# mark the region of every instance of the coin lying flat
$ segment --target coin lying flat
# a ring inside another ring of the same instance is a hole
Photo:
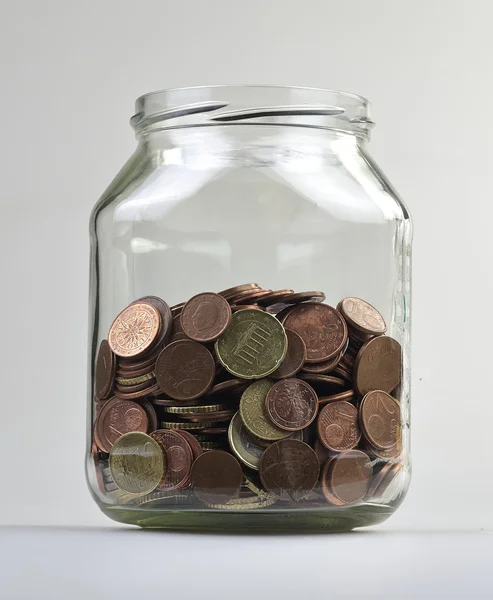
[[[96,362],[95,377],[95,394],[96,400],[102,400],[108,398],[111,394],[113,388],[116,366],[116,358],[109,345],[108,340],[102,340],[100,345]]]
[[[120,437],[110,450],[109,465],[112,477],[116,485],[122,490],[129,493],[142,495],[149,494],[157,487],[165,472],[165,461],[163,453],[156,441],[146,434],[138,432],[131,432]]]
[[[190,340],[173,342],[164,348],[157,360],[155,370],[156,381],[163,392],[172,398],[178,400],[193,400],[205,394],[211,386],[215,372],[215,364],[212,356],[208,349],[196,342]]]
[[[244,424],[249,431],[258,438],[270,441],[279,440],[289,435],[289,431],[284,430],[274,425],[271,420],[267,412],[266,403],[266,397],[274,382],[267,379],[262,379],[251,384],[243,393],[240,402],[240,412],[241,418]]]
[[[315,486],[318,480],[320,468],[318,459],[312,448],[305,443],[297,440],[281,440],[270,445],[263,453],[260,460],[260,476],[264,488],[280,499],[297,502],[305,497]]]
[[[401,346],[397,341],[390,337],[386,336],[380,336],[371,339],[362,346],[357,355],[354,368],[354,383],[357,390],[360,395],[364,395],[368,392],[374,390],[381,390],[388,393],[392,392],[396,388],[399,383],[401,378],[402,358]]]
[[[293,378],[288,378],[277,382],[270,389],[266,398],[266,406],[268,414],[271,420],[277,427],[290,431],[294,431],[303,429],[307,427],[314,421],[318,411],[318,396],[308,383],[299,379]]]
[[[197,458],[192,466],[191,477],[192,488],[195,494],[202,502],[212,504],[223,504],[238,496],[243,478],[243,473],[239,463],[232,455],[224,451],[218,450],[209,450]]]
[[[191,298],[184,306],[180,316],[181,327],[184,333],[191,339],[202,343],[214,341],[223,333],[230,323],[232,313],[230,306],[226,299],[219,295],[214,293],[201,293]]]
[[[380,391],[367,392],[360,406],[361,423],[366,437],[372,446],[378,449],[388,450],[396,446],[398,442],[398,437],[400,434],[400,407],[398,402],[387,393]]]
[[[160,330],[162,322],[161,316],[158,310],[150,304],[144,303],[131,304],[126,308],[117,316],[110,329],[108,340],[111,350],[116,354],[123,357],[134,356],[141,354],[153,344]]]
[[[348,333],[346,323],[338,311],[330,306],[325,304],[311,302],[298,305],[288,314],[284,321],[284,326],[294,331],[300,335],[305,343],[307,351],[307,362],[324,362],[339,354],[346,344]]]
[[[256,379],[265,377],[277,369],[282,362],[287,352],[287,338],[283,326],[274,316],[260,310],[242,310],[233,314],[230,326],[215,343],[215,348],[217,356],[222,365],[233,375],[246,379]]]
[[[326,404],[320,412],[317,423],[317,429],[319,438],[321,442],[327,449],[338,452],[354,448],[358,443],[361,438],[361,431],[358,422],[358,411],[353,405],[346,401],[339,401]]]

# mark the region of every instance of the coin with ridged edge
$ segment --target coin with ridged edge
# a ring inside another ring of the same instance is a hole
[[[148,494],[156,488],[164,475],[166,466],[163,453],[158,443],[145,433],[132,432],[124,435],[117,440],[111,449],[109,457],[109,465],[112,477],[116,485],[122,490],[129,493],[143,495]]]
[[[279,440],[288,436],[290,432],[281,429],[273,424],[268,414],[266,406],[266,397],[274,382],[268,379],[262,379],[251,384],[243,393],[240,402],[240,412],[241,418],[246,428],[254,435],[259,438],[270,441],[274,441]]]
[[[233,375],[246,379],[259,379],[265,377],[276,370],[282,362],[287,352],[287,337],[283,326],[274,316],[262,311],[246,309],[233,314],[230,325],[219,339],[215,343],[216,354],[221,364]]]

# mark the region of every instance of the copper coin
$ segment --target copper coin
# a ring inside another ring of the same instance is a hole
[[[243,479],[243,473],[239,462],[230,454],[221,450],[209,450],[197,458],[192,466],[191,477],[191,481],[193,492],[203,503],[218,504],[223,504],[239,496],[240,489]]]
[[[288,315],[296,309],[296,305],[290,305],[283,308],[275,313],[276,318],[284,324],[285,321]],[[270,309],[272,307],[269,307],[269,311]]]
[[[320,468],[319,461],[313,449],[302,441],[290,439],[284,439],[273,443],[262,453],[259,467],[261,480],[264,488],[282,500],[298,502],[308,495],[314,488],[318,480]]]
[[[385,495],[388,489],[395,480],[401,473],[403,470],[404,466],[403,462],[399,462],[395,463],[388,463],[389,467],[384,466],[384,473],[380,472],[380,478],[373,492],[373,498],[380,498]]]
[[[172,320],[172,325],[171,336],[172,338],[178,334],[180,333],[184,333],[183,330],[181,323],[181,311],[180,313],[175,315]]]
[[[115,395],[119,395],[119,392],[128,393],[139,392],[148,389],[149,387],[153,387],[156,383],[153,375],[150,379],[146,379],[145,381],[134,384],[128,385],[117,382],[115,391]]]
[[[358,411],[355,406],[346,401],[339,401],[330,403],[325,405],[320,412],[317,424],[318,435],[321,442],[327,449],[338,452],[354,448],[358,443],[361,437],[361,431],[358,422]]]
[[[140,368],[134,368],[132,369],[119,367],[116,373],[117,379],[126,379],[140,377],[144,375],[152,374],[154,369],[154,362],[152,365]]]
[[[313,448],[319,460],[320,465],[324,465],[326,462],[331,456],[332,455],[330,451],[325,448],[318,439],[313,443]]]
[[[302,373],[298,373],[298,378],[310,384],[315,390],[319,396],[327,396],[336,393],[347,386],[345,381],[339,377],[336,377],[332,375],[316,374],[309,374],[300,372]]]
[[[103,466],[100,460],[99,454],[98,447],[95,441],[93,441],[91,447],[91,452],[97,484],[99,489],[102,493],[105,493],[105,482],[103,476]]]
[[[371,444],[378,449],[389,449],[397,445],[400,432],[400,407],[398,402],[388,394],[382,391],[376,390],[367,393],[364,397],[360,407],[361,423],[365,436]]]
[[[205,394],[212,384],[215,373],[215,365],[213,357],[207,348],[196,342],[190,340],[174,342],[167,346],[160,354],[157,361],[155,371],[157,383],[162,391],[169,396],[177,400],[193,400]]]
[[[343,392],[323,397],[319,397],[318,403],[321,405],[327,404],[332,402],[345,401],[349,401],[353,400],[355,395],[353,390],[348,390]]]
[[[236,296],[231,297],[229,300],[232,304],[254,304],[261,299],[272,293],[272,290],[252,290]]]
[[[272,386],[266,396],[266,404],[267,412],[272,422],[279,428],[290,431],[295,431],[303,429],[313,422],[318,412],[318,398],[313,388],[305,382],[299,379],[292,378],[279,381]]]
[[[154,397],[150,398],[150,400],[154,406],[172,407],[181,406],[193,406],[198,402],[195,400],[184,401],[180,401],[164,396],[159,395]]]
[[[321,374],[326,374],[334,370],[342,359],[342,354],[338,354],[335,358],[325,361],[318,363],[304,363],[302,370],[304,373]]]
[[[96,400],[104,400],[110,396],[114,383],[116,364],[116,356],[112,351],[107,340],[102,340],[100,345],[96,362],[95,377],[95,396]]]
[[[172,316],[174,317],[180,314],[182,310],[186,303],[185,302],[181,302],[171,307]]]
[[[324,467],[322,482],[322,490],[325,496],[328,489],[338,501],[344,505],[352,504],[362,500],[365,496],[368,490],[369,484],[372,474],[372,468],[370,458],[364,452],[357,450],[349,450],[340,453],[330,460],[327,466],[327,471]]]
[[[260,306],[256,305],[241,304],[239,305],[233,305],[232,304],[231,309],[233,313],[238,311],[241,310],[253,310],[251,309],[260,310],[266,310]]]
[[[367,302],[359,298],[349,297],[344,299],[339,303],[338,308],[350,327],[352,327],[365,334],[380,335],[386,332],[386,324],[384,318],[377,309]]]
[[[115,390],[115,396],[118,396],[120,398],[130,400],[139,399],[149,395],[157,391],[159,388],[155,381],[151,381],[151,386],[141,390],[132,392],[119,390]]]
[[[155,341],[160,331],[162,322],[161,314],[155,307],[147,303],[138,303],[130,305],[126,308],[117,316],[110,329],[108,341],[113,352],[119,356],[135,356],[144,353]]]
[[[402,358],[401,346],[397,341],[390,337],[386,336],[380,336],[372,339],[365,343],[360,350],[355,361],[354,374],[354,381],[355,387],[360,395],[364,395],[368,392],[374,390],[381,390],[389,393],[397,387],[401,380]]]
[[[140,360],[132,360],[120,358],[118,362],[118,371],[123,372],[132,371],[137,370],[148,369],[152,370],[156,362],[158,354],[160,353],[161,349],[159,349],[156,353],[152,352],[151,354],[146,356]]]
[[[195,461],[203,452],[202,448],[199,442],[189,431],[180,430],[175,432],[180,435],[189,443],[192,453],[193,461]]]
[[[346,368],[339,364],[334,370],[333,368],[332,374],[342,378],[347,381],[347,382],[352,383],[353,377],[352,373]]]
[[[157,441],[163,450],[167,461],[167,469],[165,474],[159,485],[159,488],[168,490],[179,489],[187,485],[193,458],[191,447],[185,437],[181,436],[178,432],[164,429],[160,429],[151,433],[150,437]]]
[[[302,337],[307,349],[307,362],[324,362],[339,354],[346,344],[348,333],[345,321],[337,310],[325,304],[315,303],[304,303],[297,306],[293,311],[289,313],[284,322],[285,328],[293,330]]]
[[[148,419],[148,426],[147,433],[154,431],[158,428],[158,421],[156,412],[152,404],[149,400],[140,400],[139,403],[145,411]]]
[[[180,316],[180,320],[183,331],[188,337],[198,342],[212,342],[222,335],[230,323],[232,314],[230,306],[226,299],[219,295],[214,293],[202,293],[193,297],[187,302],[182,311]]]
[[[162,325],[160,334],[155,343],[159,345],[169,340],[171,336],[173,315],[169,306],[164,300],[156,296],[146,296],[137,300],[132,304],[145,303],[151,304],[161,313]]]
[[[180,418],[188,421],[189,420],[193,422],[212,422],[217,423],[226,421],[230,421],[235,414],[236,410],[225,410],[208,413],[200,413],[202,412],[185,414],[180,415]]]
[[[277,304],[282,303],[284,298],[293,294],[295,290],[289,289],[283,290],[276,290],[265,296],[259,300],[259,304],[263,306],[271,306]]]
[[[368,442],[366,439],[364,444],[364,450],[371,456],[382,459],[387,460],[398,458],[402,452],[402,440],[399,434],[399,439],[398,443],[394,446],[388,449],[380,449],[375,447]]]
[[[130,432],[139,432],[146,433],[148,429],[148,418],[144,409],[138,404],[129,400],[114,398],[105,403],[96,421],[94,432],[95,440],[99,448],[105,452],[109,452],[116,441],[123,435]]]
[[[307,292],[293,293],[286,296],[283,300],[284,303],[295,304],[307,302],[323,302],[326,297],[324,293],[320,291],[309,291]]]
[[[306,347],[302,338],[295,332],[285,328],[288,343],[287,352],[285,357],[280,365],[270,376],[276,379],[281,379],[291,377],[299,371],[303,365],[306,359]]]
[[[257,283],[247,283],[241,285],[235,286],[219,292],[219,296],[220,295],[227,299],[241,294],[248,291],[261,289]]]
[[[208,426],[197,430],[198,435],[199,434],[206,435],[210,435],[214,436],[227,434],[228,432],[228,427],[218,427]]]

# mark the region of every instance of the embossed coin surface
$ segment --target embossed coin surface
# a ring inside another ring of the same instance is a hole
[[[304,303],[295,307],[287,316],[284,321],[284,326],[294,331],[300,335],[305,343],[307,351],[307,361],[316,363],[326,361],[340,353],[346,343],[348,334],[346,324],[343,318],[337,310],[328,305],[319,303]]]
[[[308,383],[296,378],[290,378],[279,381],[270,388],[266,398],[266,406],[268,414],[272,421],[277,427],[290,431],[302,430],[313,422],[318,412],[318,396]]]
[[[161,316],[158,310],[152,305],[145,303],[137,303],[129,306],[120,313],[111,326],[108,339],[109,344],[113,352],[119,356],[126,357],[135,356],[142,353],[154,343],[161,327]]]
[[[372,472],[371,462],[368,456],[364,452],[357,450],[349,450],[340,453],[330,460],[325,466],[322,473],[322,490],[330,503],[334,497],[338,502],[331,502],[341,505],[353,504],[363,499],[367,492]]]
[[[158,443],[166,457],[167,467],[166,473],[159,484],[160,489],[164,489],[168,490],[179,489],[187,485],[190,473],[192,462],[192,450],[187,440],[178,432],[162,429],[151,432],[150,437]]]
[[[161,316],[161,324],[162,324],[160,333],[155,342],[158,345],[162,346],[165,341],[169,341],[172,333],[173,317],[172,312],[168,304],[160,298],[156,296],[145,296],[132,303],[133,304],[144,303],[152,305],[157,309]]]
[[[398,437],[400,434],[400,407],[398,402],[388,394],[379,390],[368,392],[364,397],[360,407],[361,422],[365,436],[371,445],[379,449],[389,449],[394,447],[398,442]]]
[[[296,440],[289,439],[279,441],[272,444],[265,450],[260,459],[260,475],[263,486],[278,498],[284,500],[298,501],[304,498],[316,485],[319,475],[320,466],[317,456],[310,446],[303,442]]]
[[[161,390],[173,399],[180,400],[190,400],[198,398],[207,392],[213,382],[215,371],[215,365],[213,357],[207,348],[194,341],[183,340],[171,343],[161,352],[157,360],[155,370],[156,380]]]
[[[272,373],[272,377],[276,379],[281,379],[294,376],[301,368],[306,360],[306,349],[304,341],[296,332],[286,329],[285,331],[287,338],[288,344],[286,356],[277,369]]]
[[[320,412],[317,424],[317,429],[320,441],[327,449],[339,452],[353,448],[357,445],[361,437],[361,431],[358,422],[358,411],[353,405],[346,401],[339,401],[327,404]]]
[[[259,469],[260,458],[266,446],[261,444],[248,430],[243,423],[239,412],[237,412],[230,422],[228,434],[229,442],[231,449],[241,462],[252,469],[257,470]]]
[[[261,439],[271,441],[279,440],[289,435],[289,431],[281,429],[273,424],[268,414],[266,406],[266,397],[274,382],[272,380],[262,379],[251,384],[243,393],[240,402],[240,412],[243,423],[252,434]]]
[[[129,432],[146,432],[148,429],[148,418],[146,412],[138,403],[128,400],[113,398],[105,403],[96,421],[95,428],[95,437],[98,447],[105,452],[109,452],[116,441],[123,435]]]
[[[183,430],[178,430],[176,433],[180,435],[189,443],[192,453],[192,464],[195,459],[203,453],[201,446],[197,439],[191,434],[187,431]]]
[[[202,293],[193,297],[187,302],[182,311],[180,317],[181,326],[185,334],[190,338],[198,342],[210,342],[216,340],[225,330],[229,324],[231,319],[231,309],[229,304],[226,299],[219,295],[214,293]]]
[[[362,346],[357,355],[354,367],[354,384],[356,389],[360,395],[364,395],[368,392],[374,390],[380,390],[389,393],[395,389],[399,383],[401,378],[402,358],[401,345],[394,339],[387,336],[380,336],[371,339]]]
[[[108,340],[102,340],[100,345],[96,362],[95,381],[95,394],[96,400],[102,400],[107,398],[111,393],[114,383],[116,364],[116,358],[109,345]]]
[[[238,496],[243,478],[243,473],[240,465],[236,459],[230,454],[224,451],[218,450],[209,450],[197,458],[193,465],[191,473],[191,480],[192,488],[196,496],[204,503],[217,504],[222,504],[227,502]]]
[[[265,377],[277,369],[284,359],[287,349],[287,338],[283,326],[274,316],[260,310],[242,310],[233,314],[231,323],[224,333],[215,343],[216,353],[221,364],[233,375],[247,379],[255,379]]]
[[[111,475],[116,485],[121,489],[129,493],[142,495],[151,493],[158,485],[162,478],[165,471],[165,461],[163,453],[159,445],[147,434],[131,432],[119,438],[110,451],[109,464]]]
[[[353,297],[343,298],[338,307],[348,324],[364,334],[380,335],[386,332],[386,324],[384,318],[377,309],[367,302],[361,299]]]

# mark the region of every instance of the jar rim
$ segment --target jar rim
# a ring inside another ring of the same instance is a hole
[[[135,105],[135,113],[131,120],[131,124],[139,136],[153,131],[188,126],[207,126],[231,124],[293,125],[338,130],[368,139],[371,127],[375,125],[370,116],[370,103],[365,97],[349,92],[313,87],[277,85],[213,85],[182,87],[158,90],[144,94],[137,98]]]

